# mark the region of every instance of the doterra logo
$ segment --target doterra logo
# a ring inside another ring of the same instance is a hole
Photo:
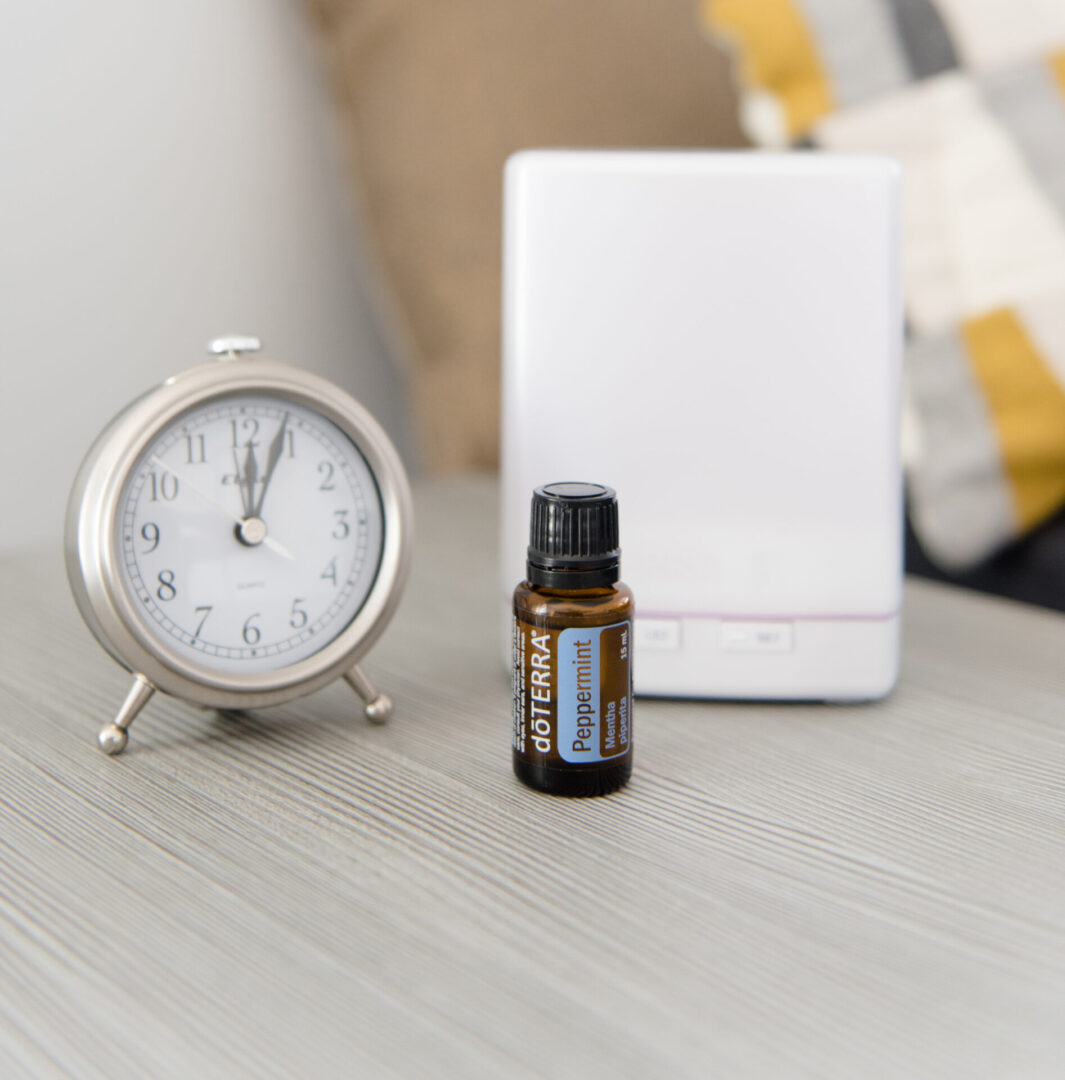
[[[531,669],[530,710],[530,725],[532,741],[539,753],[548,754],[551,750],[551,741],[552,729],[550,722],[551,682],[551,669],[550,634],[546,633],[542,635],[529,634],[532,648],[529,652]]]

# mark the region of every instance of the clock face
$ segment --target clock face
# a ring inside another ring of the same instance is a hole
[[[318,652],[345,629],[363,606],[379,570],[384,538],[382,507],[375,479],[358,448],[339,427],[309,407],[262,394],[225,396],[183,415],[158,434],[132,470],[120,497],[118,518],[120,565],[124,586],[146,630],[154,640],[187,663],[234,675],[281,670]]]

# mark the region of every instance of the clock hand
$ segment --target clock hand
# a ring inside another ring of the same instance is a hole
[[[262,543],[277,554],[291,561],[294,561],[294,557],[291,552],[273,537],[266,535],[263,540]]]
[[[217,501],[211,496],[193,484],[184,475],[180,479],[181,484],[187,487],[210,505],[240,526],[244,525],[245,521],[250,519],[237,515]],[[294,561],[294,557],[288,549],[273,537],[265,536],[261,542],[276,553],[287,559]],[[174,473],[161,459],[153,455],[148,459],[152,464],[165,471]]]
[[[256,517],[255,509],[254,489],[258,478],[258,468],[251,439],[247,445],[243,471],[247,492],[247,500],[246,517]]]
[[[232,451],[235,469],[235,475],[241,501],[242,511],[243,518],[250,516],[250,500],[246,490],[245,482],[242,470],[239,461],[237,449],[234,447]]]
[[[258,501],[254,506],[250,516],[261,517],[262,507],[267,490],[281,455],[283,448],[285,431],[289,415],[287,411],[283,417],[281,424],[269,447],[266,468]]]

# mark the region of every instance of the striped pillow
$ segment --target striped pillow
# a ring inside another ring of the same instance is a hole
[[[904,164],[904,286],[910,330],[906,371],[908,479],[911,516],[926,551],[945,567],[964,568],[980,561],[1065,505],[1065,3],[1042,0],[712,0],[705,0],[705,18],[712,32],[735,49],[743,92],[742,119],[750,137],[761,146],[808,145],[841,151],[878,151],[894,156]]]

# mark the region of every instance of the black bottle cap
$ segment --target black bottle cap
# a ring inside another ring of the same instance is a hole
[[[530,584],[563,589],[580,589],[609,586],[618,580],[620,558],[617,499],[614,489],[601,484],[574,482],[560,482],[542,486],[534,490],[531,507],[530,541],[527,560],[527,579]]]

